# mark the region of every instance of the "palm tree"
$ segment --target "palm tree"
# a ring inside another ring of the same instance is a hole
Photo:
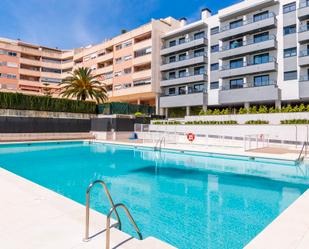
[[[66,77],[62,81],[59,85],[62,86],[61,90],[60,95],[67,98],[73,97],[83,101],[87,99],[95,99],[99,103],[103,103],[108,100],[107,91],[105,85],[98,81],[96,77],[92,75],[92,70],[86,67],[76,68],[73,72],[70,72],[70,76]]]

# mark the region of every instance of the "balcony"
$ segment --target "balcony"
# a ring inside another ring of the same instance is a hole
[[[175,95],[161,96],[160,99],[160,108],[170,108],[175,107],[194,106],[201,106],[205,103],[207,103],[207,93],[205,92],[195,92],[197,93],[192,93],[180,95]]]
[[[253,84],[249,84],[245,87],[232,89],[230,88],[222,88],[219,92],[219,103],[222,104],[231,104],[248,102],[250,103],[261,102],[274,101],[279,99],[279,90],[276,85],[275,82],[266,82],[265,85],[261,86],[253,86]]]
[[[309,40],[309,25],[305,24],[307,25],[304,25],[299,28],[298,39],[298,40],[300,44],[307,43]]]
[[[152,59],[152,54],[147,54],[142,56],[136,57],[134,57],[133,60],[133,65],[139,65],[149,63],[151,63]]]
[[[106,74],[104,73],[112,72],[113,70],[113,65],[108,65],[110,66],[106,66],[101,68],[97,68],[94,73],[96,74],[94,75]]]
[[[180,60],[179,59],[173,62],[168,62],[168,60],[164,61],[163,65],[160,66],[160,70],[163,71],[165,71],[178,68],[192,66],[192,65],[206,63],[207,61],[207,57],[205,53],[202,54],[197,56],[194,56],[194,54],[187,56],[184,59]]]
[[[269,36],[267,40],[258,41],[250,40],[246,41],[241,44],[237,45],[234,46],[236,47],[231,47],[231,45],[227,46],[221,48],[221,51],[219,55],[219,59],[228,59],[237,56],[249,54],[256,52],[266,51],[268,50],[275,49],[277,45],[276,37],[274,36]]]
[[[276,60],[274,57],[270,57],[268,61],[266,62],[261,63],[257,64],[253,63],[243,63],[243,65],[239,67],[235,68],[230,68],[230,66],[223,66],[220,72],[220,77],[222,78],[239,77],[237,76],[247,75],[272,71],[276,71],[277,69],[277,65]]]
[[[300,51],[299,60],[299,66],[308,66],[309,64],[309,51],[308,49],[306,50]]]
[[[152,39],[150,38],[151,39],[144,40],[140,42],[136,43],[134,43],[133,48],[134,51],[142,49],[148,47],[152,47]]]
[[[302,75],[301,77],[300,75],[299,88],[299,98],[309,98],[309,75]]]
[[[309,18],[309,3],[305,0],[306,1],[302,1],[300,4],[298,11],[298,16],[299,20],[303,21],[304,20]]]
[[[150,69],[146,70],[144,70],[136,72],[134,72],[132,76],[133,80],[137,80],[147,78],[151,78],[152,72],[152,70]]]
[[[220,28],[220,32],[217,37],[221,40],[227,40],[231,38],[232,37],[240,36],[248,33],[254,33],[258,31],[266,30],[271,28],[276,27],[277,23],[276,17],[274,13],[270,12],[270,13],[262,18],[263,19],[254,20],[254,18],[246,20],[244,20],[240,26],[235,28],[231,28],[230,25],[225,26]]]
[[[20,74],[30,76],[41,77],[41,71],[39,70],[35,70],[23,68],[20,68],[19,71]]]
[[[195,82],[202,82],[207,80],[207,75],[205,74],[198,74],[196,75],[187,73],[187,74],[181,77],[171,78],[163,79],[160,84],[162,87],[165,86],[170,86],[174,85],[190,83]]]
[[[162,47],[161,52],[160,50],[160,55],[165,55],[173,53],[184,50],[187,50],[193,47],[202,46],[207,44],[207,39],[204,37],[196,39],[192,38],[186,39],[185,42],[181,43],[176,43],[176,45],[172,46],[166,46]]]
[[[41,67],[41,61],[39,60],[35,60],[27,58],[21,57],[20,58],[20,64],[26,64],[28,65]]]

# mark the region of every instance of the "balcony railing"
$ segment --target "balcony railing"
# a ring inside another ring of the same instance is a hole
[[[204,38],[202,39],[208,39],[205,37],[195,37],[197,38],[191,37],[192,38],[188,38],[183,41],[184,42],[179,43],[179,41],[176,41],[174,45],[168,45],[170,44],[162,46],[162,48],[160,49],[164,49],[173,47],[184,44],[197,40]]]
[[[204,52],[199,54],[194,54],[188,55],[184,57],[181,58],[183,59],[180,59],[178,58],[173,61],[169,61],[168,59],[163,60],[163,65],[174,63],[182,61],[191,60],[189,59],[197,58],[202,56],[207,57],[207,53]]]
[[[299,56],[300,57],[304,57],[309,56],[309,50],[307,49],[305,50],[300,51]]]
[[[264,86],[277,85],[277,82],[276,81],[268,80],[270,81],[259,82],[258,85],[255,85],[255,83],[251,82],[248,83],[248,82],[244,85],[240,86],[242,85],[235,87],[231,87],[230,85],[224,86],[221,87],[221,90],[231,90],[247,88],[262,87]]]
[[[180,76],[170,77],[163,77],[163,81],[168,80],[172,80],[185,78],[190,77],[203,75],[207,75],[204,73],[195,73],[197,74],[193,73],[188,73],[188,72]]]
[[[184,93],[168,94],[161,94],[161,97],[167,97],[180,96],[193,94],[198,93],[207,93],[207,89],[200,90],[196,90],[192,89],[193,90],[182,92]]]
[[[223,65],[220,70],[231,70],[245,67],[249,66],[258,65],[274,62],[276,62],[276,58],[274,57],[269,57],[267,61],[264,61],[260,63],[250,62],[244,62],[240,65],[236,67],[232,67],[231,69],[230,65]]]
[[[266,38],[268,39],[264,39],[260,41],[256,41],[253,39],[237,43],[236,45],[236,42],[233,48],[233,44],[224,46],[221,47],[220,51],[223,51],[230,50],[251,45],[253,44],[257,44],[271,40],[276,40],[276,36],[274,35],[270,35],[270,36]]]
[[[300,8],[304,8],[309,7],[309,2],[305,0],[305,1],[300,2],[299,8],[302,9]]]
[[[300,26],[299,31],[299,33],[308,31],[309,29],[309,25],[307,24]]]
[[[301,82],[305,81],[309,81],[309,75],[301,75],[299,78],[300,83]]]
[[[271,12],[268,12],[270,13],[264,15],[257,19],[253,18],[247,19],[248,20],[243,20],[241,24],[239,26],[235,27],[231,27],[230,24],[227,25],[220,28],[220,32],[223,32],[229,30],[234,29],[248,25],[254,23],[267,19],[272,18],[276,16],[275,13]]]

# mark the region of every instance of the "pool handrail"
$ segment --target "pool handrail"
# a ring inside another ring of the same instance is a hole
[[[144,239],[143,238],[141,233],[136,223],[127,207],[122,203],[118,203],[111,208],[107,216],[106,225],[106,249],[110,249],[110,219],[113,212],[117,213],[117,208],[119,207],[123,208],[126,214],[134,228],[140,240]]]
[[[91,240],[90,239],[89,234],[89,229],[90,203],[90,192],[93,187],[97,184],[100,184],[103,188],[108,198],[110,204],[113,209],[115,206],[115,205],[112,198],[110,193],[105,182],[101,180],[96,180],[89,185],[86,192],[86,218],[85,223],[86,221],[85,232],[85,238],[82,240],[87,241]],[[115,214],[116,216],[118,229],[121,230],[121,223],[119,215],[117,211],[118,210],[115,210]]]

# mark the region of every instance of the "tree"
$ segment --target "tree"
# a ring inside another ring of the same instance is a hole
[[[62,80],[62,82],[58,85],[62,86],[60,94],[63,97],[69,98],[71,97],[76,98],[79,100],[85,101],[87,99],[95,99],[99,103],[103,103],[108,100],[107,91],[105,85],[99,81],[96,77],[92,75],[92,70],[86,67],[76,68],[73,72],[71,72],[69,76]]]

